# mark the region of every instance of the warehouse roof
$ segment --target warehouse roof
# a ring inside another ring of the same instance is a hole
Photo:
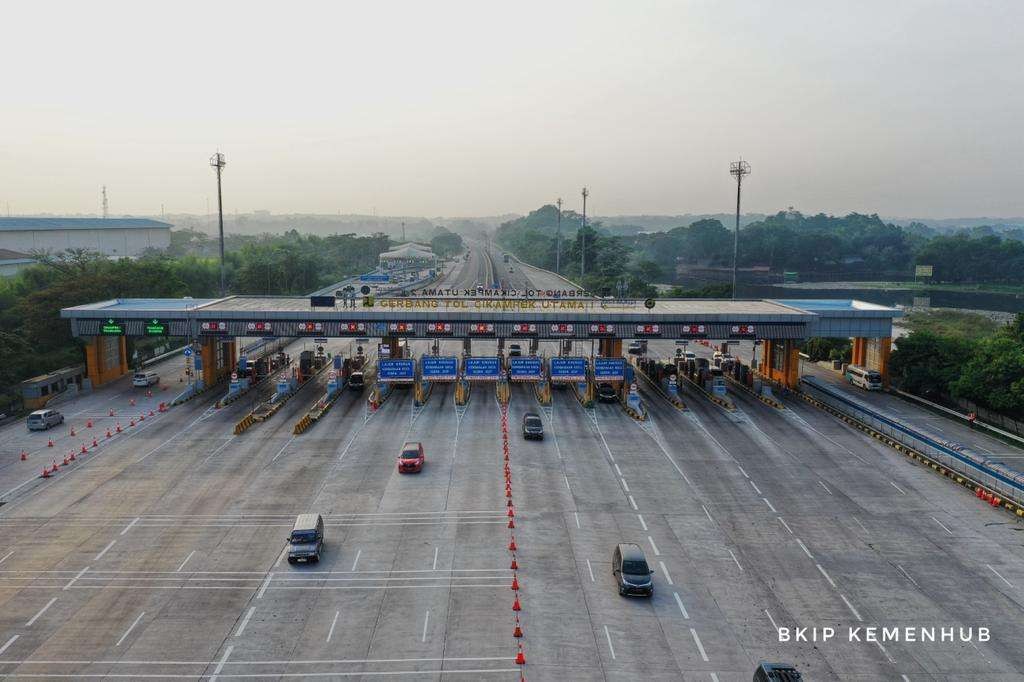
[[[136,218],[89,218],[29,217],[0,217],[0,231],[52,230],[113,229],[170,229],[172,225],[167,223],[150,219]]]

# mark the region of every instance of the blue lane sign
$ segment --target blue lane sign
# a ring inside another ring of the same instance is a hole
[[[530,356],[524,357],[509,357],[510,378],[514,381],[536,381],[542,379],[542,363],[539,357]]]
[[[549,360],[551,381],[558,382],[586,381],[586,358],[582,357],[553,357]]]
[[[360,275],[359,280],[360,282],[377,283],[386,283],[390,282],[390,276],[386,274],[379,274],[372,273]]]
[[[183,352],[184,356],[187,357],[191,357],[193,353],[193,351],[191,347],[186,347]]]
[[[382,358],[378,360],[378,381],[386,383],[401,383],[414,381],[414,360],[403,358]]]
[[[594,376],[595,380],[609,380],[620,381],[625,379],[624,358],[594,358]]]
[[[499,358],[495,356],[485,356],[481,357],[467,357],[464,362],[465,375],[467,380],[498,380],[500,372],[500,365]]]
[[[424,380],[433,381],[454,381],[457,377],[457,357],[453,356],[433,356],[427,355],[421,357],[421,375]]]

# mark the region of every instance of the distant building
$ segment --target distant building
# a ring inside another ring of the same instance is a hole
[[[39,252],[59,252],[69,249],[86,249],[98,252],[110,257],[135,257],[148,248],[167,248],[170,243],[170,224],[150,219],[120,218],[64,218],[0,217],[0,248],[27,254]]]
[[[34,263],[35,261],[30,254],[23,253],[7,249],[0,248],[0,277],[5,277],[14,275],[20,270]]]
[[[430,247],[412,242],[408,242],[379,255],[379,267],[382,271],[413,270],[436,268],[437,258]]]

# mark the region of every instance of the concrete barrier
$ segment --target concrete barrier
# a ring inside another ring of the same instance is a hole
[[[684,373],[679,375],[684,377],[688,384],[701,393],[711,401],[729,411],[733,411],[736,409],[735,405],[732,401],[713,394],[709,392],[697,383],[692,380]]]

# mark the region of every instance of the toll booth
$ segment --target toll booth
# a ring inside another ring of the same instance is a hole
[[[75,393],[85,388],[89,388],[85,365],[76,365],[61,369],[23,381],[20,385],[23,404],[27,410],[34,410],[42,408],[49,402],[58,396]]]

